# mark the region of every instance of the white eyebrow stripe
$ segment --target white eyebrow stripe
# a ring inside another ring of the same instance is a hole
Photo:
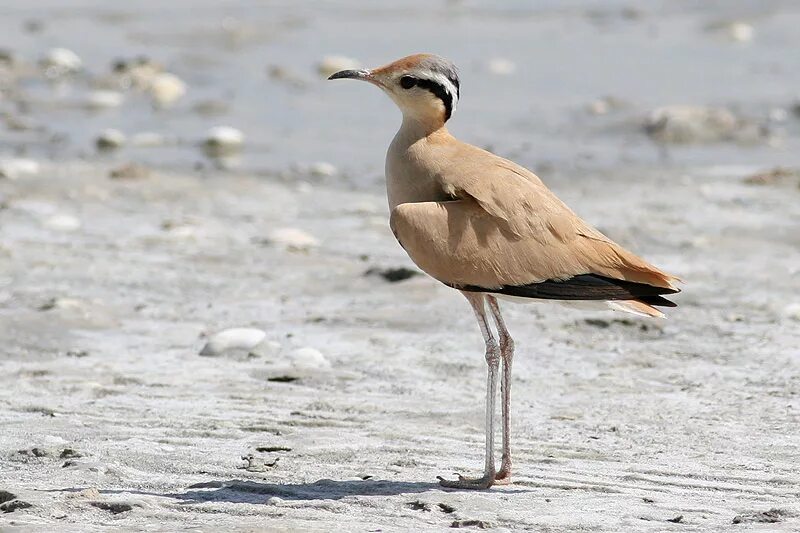
[[[427,79],[436,83],[444,87],[446,91],[450,94],[452,100],[451,107],[453,113],[456,109],[458,100],[458,91],[450,79],[440,73],[427,70],[426,70],[415,73],[416,77]]]

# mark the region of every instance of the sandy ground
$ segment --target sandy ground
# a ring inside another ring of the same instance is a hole
[[[30,113],[44,121],[53,112],[75,127],[71,140],[54,148],[46,133],[3,131],[1,155],[37,158],[39,171],[0,181],[0,511],[0,531],[438,531],[452,526],[535,531],[797,531],[800,526],[800,193],[797,119],[789,114],[766,140],[658,148],[640,129],[642,110],[669,94],[692,88],[675,88],[634,102],[619,115],[589,117],[584,96],[566,102],[552,87],[520,117],[519,108],[487,97],[488,82],[467,65],[477,93],[461,103],[454,133],[483,145],[497,131],[496,150],[531,165],[566,202],[609,235],[687,282],[667,320],[644,320],[609,312],[582,312],[549,305],[503,306],[517,345],[513,389],[514,485],[480,492],[441,490],[436,475],[476,474],[482,466],[484,369],[482,342],[466,302],[455,292],[421,275],[394,283],[366,273],[369,269],[413,267],[390,233],[380,178],[383,149],[397,120],[389,102],[360,88],[310,86],[295,110],[320,149],[300,160],[302,129],[252,133],[237,170],[224,170],[207,161],[190,141],[157,150],[96,154],[83,135],[107,116],[34,104]],[[696,101],[736,107],[756,122],[778,103],[787,108],[795,72],[788,68],[793,59],[780,56],[779,91],[757,76],[743,89],[714,85],[720,93],[698,95]],[[162,125],[199,132],[214,123],[186,110],[149,115],[135,102],[111,117],[133,130]],[[268,342],[255,351],[200,357],[208,336],[231,326],[266,330]],[[743,52],[755,66],[791,37],[776,30]],[[706,14],[665,9],[663,28],[702,27]],[[372,112],[387,116],[367,132],[348,133],[340,125],[349,114],[360,124]],[[144,162],[149,171],[138,178],[111,178],[109,172],[130,161]],[[317,240],[297,249],[280,241],[285,227],[304,231]],[[339,169],[335,176],[310,175],[302,164],[329,158]],[[777,1],[785,17],[760,19],[765,27],[784,28],[799,14]],[[580,18],[569,8],[542,17],[545,28]],[[644,22],[620,33],[633,41],[657,22],[645,11]],[[503,82],[515,96],[532,87],[523,73]],[[753,182],[748,178],[779,163],[789,169]],[[317,349],[325,360],[301,360],[297,349]],[[634,82],[619,81],[622,95],[639,94]],[[313,113],[324,105],[332,109],[314,128]],[[297,31],[304,35],[323,24],[313,19]],[[156,41],[154,46],[168,56],[175,44]],[[142,35],[131,29],[127,46],[135,48]],[[711,79],[731,70],[708,67]],[[712,38],[714,54],[728,49]],[[678,66],[701,60],[689,53]],[[292,47],[291,37],[275,46]],[[605,41],[606,26],[594,38]],[[358,15],[374,21],[380,13]]]

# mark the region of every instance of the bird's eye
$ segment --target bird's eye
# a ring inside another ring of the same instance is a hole
[[[413,87],[417,84],[417,79],[413,77],[409,76],[403,76],[400,80],[400,84],[403,89],[409,89]]]

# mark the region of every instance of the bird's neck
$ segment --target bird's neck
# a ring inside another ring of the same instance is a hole
[[[427,115],[422,116],[409,114],[404,114],[400,132],[404,138],[408,140],[411,144],[415,141],[434,135],[449,134],[444,121],[442,117]]]

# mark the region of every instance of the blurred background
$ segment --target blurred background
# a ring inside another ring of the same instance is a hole
[[[279,523],[298,530],[437,529],[473,519],[514,529],[622,531],[679,527],[720,531],[733,522],[792,522],[798,516],[800,357],[800,6],[796,0],[382,1],[0,1],[0,508],[21,524],[80,531],[107,525],[174,530],[191,524],[215,531]],[[470,472],[482,461],[483,346],[463,297],[419,273],[389,232],[383,179],[384,154],[402,118],[392,102],[372,85],[324,81],[339,69],[377,66],[418,51],[441,54],[461,67],[461,100],[448,126],[453,135],[530,167],[579,214],[619,242],[687,282],[667,321],[643,321],[609,313],[586,313],[539,305],[504,307],[517,347],[514,393],[515,487],[481,495],[438,492],[434,476]]]

